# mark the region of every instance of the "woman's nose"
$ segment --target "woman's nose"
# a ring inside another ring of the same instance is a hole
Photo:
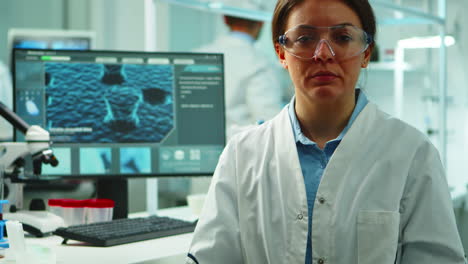
[[[317,60],[327,61],[328,60],[333,60],[336,54],[335,53],[329,42],[325,39],[321,39],[323,40],[320,40],[316,47],[316,49],[314,53],[314,59]]]

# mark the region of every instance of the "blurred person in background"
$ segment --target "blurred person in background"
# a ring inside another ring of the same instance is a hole
[[[225,73],[226,132],[228,137],[245,127],[251,125],[265,121],[276,115],[282,109],[282,83],[278,73],[281,69],[273,61],[268,59],[261,50],[257,49],[254,45],[259,36],[264,22],[224,15],[224,21],[230,30],[229,34],[220,36],[211,43],[196,50],[200,52],[224,53]]]

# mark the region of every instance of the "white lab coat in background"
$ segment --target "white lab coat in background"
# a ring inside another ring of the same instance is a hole
[[[201,47],[195,50],[201,52],[224,53],[225,74],[225,86],[226,120],[227,135],[231,136],[230,128],[236,129],[236,126],[246,126],[255,124],[262,119],[264,121],[272,118],[281,111],[282,103],[282,93],[281,80],[278,76],[280,68],[272,62],[260,51],[255,48],[254,44],[245,39],[230,34],[221,36],[212,43],[206,46]]]
[[[368,103],[359,115],[335,151],[326,168],[317,193],[312,220],[312,251],[313,263],[338,264],[465,264],[463,250],[455,223],[454,215],[443,168],[437,151],[425,136],[414,128],[382,112],[372,103]],[[228,144],[219,161],[189,252],[197,259],[199,264],[277,264],[304,264],[308,229],[306,192],[288,112],[286,107],[276,118],[256,128],[236,135]],[[186,263],[195,263],[189,256]]]

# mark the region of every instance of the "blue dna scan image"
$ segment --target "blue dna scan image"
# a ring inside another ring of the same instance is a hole
[[[133,147],[129,148],[120,148],[120,169],[121,173],[127,174],[140,173],[151,173],[151,152],[150,148],[142,147]]]
[[[46,90],[46,126],[55,142],[86,143],[115,143],[160,142],[174,127],[174,108],[172,87],[174,76],[172,65],[107,64],[77,63],[45,63],[46,74],[45,78]]]
[[[109,173],[111,169],[111,148],[80,148],[80,174],[102,174]]]

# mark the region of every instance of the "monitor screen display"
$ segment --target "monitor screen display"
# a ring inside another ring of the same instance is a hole
[[[42,177],[110,177],[181,176],[208,175],[213,172],[225,143],[223,55],[219,54],[195,53],[153,53],[145,52],[42,50],[14,49],[14,107],[17,114],[30,124],[39,125],[49,131],[53,143],[52,147],[60,163],[58,167],[43,166]],[[17,141],[24,141],[24,135],[16,131],[15,136]],[[31,166],[25,165],[25,175],[32,174]]]
[[[17,28],[11,28],[8,30],[7,45],[7,49],[10,54],[14,48],[19,49],[43,49],[66,50],[87,50],[95,48],[96,37],[95,32],[82,30],[43,29]],[[11,58],[8,58],[8,60],[11,66]]]
[[[62,49],[71,50],[86,50],[90,49],[91,44],[91,40],[87,38],[81,37],[45,37],[23,36],[19,36],[14,39],[12,44],[13,48],[24,49],[53,49],[64,50]]]
[[[94,48],[96,41],[96,35],[93,31],[79,30],[44,29],[19,28],[8,28],[6,62],[12,71],[12,62],[11,58],[13,48],[30,49],[50,49],[83,50],[88,50]],[[0,139],[10,141],[13,137],[13,130],[8,122],[0,117]],[[10,108],[12,108],[12,93],[11,89],[6,91],[0,91],[0,100]]]

